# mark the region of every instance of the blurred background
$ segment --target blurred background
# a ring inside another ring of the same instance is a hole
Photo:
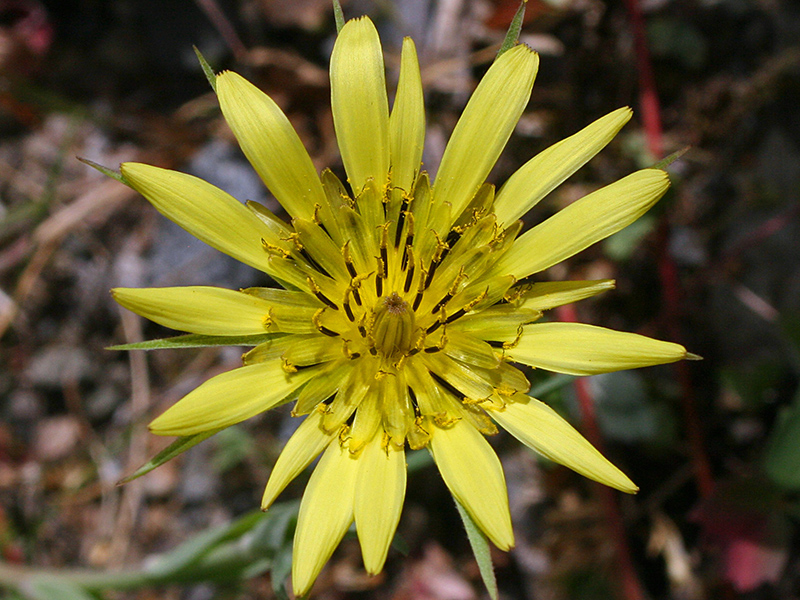
[[[206,378],[239,365],[241,348],[124,353],[104,348],[172,334],[115,306],[108,292],[114,286],[205,284],[232,288],[267,284],[266,277],[199,243],[159,215],[139,195],[77,161],[80,156],[113,168],[131,159],[190,172],[217,184],[241,200],[257,200],[279,210],[236,146],[191,47],[196,44],[216,70],[236,69],[269,93],[287,113],[317,165],[342,173],[330,115],[327,63],[336,32],[329,0],[0,0],[0,598],[49,600],[285,598],[293,520],[307,474],[300,477],[265,516],[256,510],[272,464],[295,423],[282,408],[229,429],[129,485],[115,485],[169,443],[146,432],[146,423]],[[502,599],[800,598],[800,393],[800,46],[800,6],[795,0],[529,0],[521,39],[542,55],[531,102],[490,179],[498,185],[534,154],[617,107],[631,105],[637,114],[610,146],[526,217],[532,224],[594,189],[691,145],[689,151],[669,167],[674,186],[660,204],[636,224],[543,274],[544,279],[616,278],[617,289],[553,315],[681,342],[706,360],[578,380],[532,374],[535,392],[605,448],[605,453],[642,488],[637,497],[622,497],[546,462],[500,434],[492,439],[505,467],[517,539],[514,551],[493,554]],[[425,167],[434,174],[446,141],[475,84],[488,67],[518,6],[516,0],[352,0],[343,4],[347,18],[369,13],[382,32],[390,89],[396,81],[401,37],[412,35],[419,50],[428,113]],[[411,457],[408,497],[394,548],[383,575],[365,576],[354,536],[348,536],[320,577],[314,593],[318,598],[473,599],[487,596],[452,500],[425,454]]]

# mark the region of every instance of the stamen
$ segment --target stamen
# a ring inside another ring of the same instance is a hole
[[[449,249],[446,242],[442,241],[439,235],[435,230],[431,230],[436,238],[437,247],[436,248],[431,262],[439,262],[443,253],[445,249]]]
[[[322,333],[327,336],[332,337],[337,337],[340,335],[338,333],[329,329],[325,327],[320,323],[320,319],[326,308],[321,308],[316,311],[312,318],[312,324]]]
[[[427,273],[426,276],[423,287],[424,291],[428,289],[431,283],[439,263],[438,261],[433,261],[430,266],[430,268]]]
[[[455,228],[451,229],[445,242],[447,246],[452,247],[461,237],[464,231],[457,227],[453,227]]]
[[[355,322],[355,317],[350,306],[349,297],[352,292],[352,288],[348,288],[345,292],[344,300],[343,305],[344,310],[347,317],[351,322]]]
[[[504,350],[511,349],[515,348],[519,343],[524,332],[523,325],[520,325],[518,328],[516,338],[512,341],[503,343],[502,347]]]
[[[411,386],[407,386],[407,392],[416,417],[419,418],[421,417],[421,414],[418,403],[417,398]]]
[[[361,355],[360,353],[352,351],[349,346],[350,341],[343,339],[343,352],[346,358],[351,359],[355,359],[360,357]]]
[[[460,318],[466,314],[466,310],[463,308],[457,311],[448,317],[446,318],[445,323],[448,324]]]
[[[265,251],[270,252],[281,255],[282,257],[287,259],[291,257],[291,253],[287,250],[273,244],[268,243],[263,237],[261,240],[262,247]]]
[[[404,254],[404,262],[403,269],[405,270],[410,263],[410,267],[408,270],[406,275],[406,279],[404,285],[404,293],[408,293],[410,289],[413,279],[415,272],[415,264],[413,258],[413,251],[411,246],[406,246]]]
[[[413,302],[412,308],[415,312],[418,309],[421,303],[423,296],[423,290],[419,290],[417,293]]]
[[[331,277],[330,273],[323,267],[309,254],[305,248],[301,247],[299,251],[300,256],[304,258],[309,264],[313,268],[320,273],[328,277]]]
[[[366,338],[367,334],[365,325],[367,318],[366,313],[363,313],[361,318],[357,326],[358,331],[362,338]]]
[[[341,249],[343,257],[344,258],[347,270],[351,278],[357,278],[357,272],[351,256],[349,248],[350,240],[347,240]]]
[[[445,320],[446,315],[443,310],[440,315],[438,320],[430,326],[428,328],[426,331],[426,334],[430,334],[437,330],[440,326],[449,322],[449,321]]]
[[[308,275],[307,280],[312,292],[317,298],[327,306],[337,311],[339,307],[332,301],[324,295],[319,287],[313,279]]]
[[[457,292],[458,288],[462,282],[466,277],[463,266],[461,268],[458,275],[447,293],[435,306],[432,311],[432,314],[434,314],[440,310]]]
[[[440,376],[434,372],[429,370],[430,375],[437,383],[454,396],[462,401],[466,399],[464,395],[460,391],[445,380]]]
[[[409,203],[408,199],[404,193],[403,197],[402,204],[400,208],[398,219],[397,226],[394,243],[395,248],[399,247],[407,211]]]
[[[412,212],[408,212],[407,215],[407,234],[405,246],[409,246],[413,245],[414,235],[414,216]]]
[[[383,288],[383,280],[385,276],[385,264],[381,258],[376,258],[378,266],[375,280],[376,294],[379,299],[382,295]]]

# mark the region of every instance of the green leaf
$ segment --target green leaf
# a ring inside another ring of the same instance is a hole
[[[407,453],[406,457],[407,471],[409,474],[421,469],[434,465],[434,462],[430,452],[423,450],[415,450]]]
[[[272,505],[266,512],[263,519],[253,531],[252,548],[255,554],[277,554],[284,550],[287,546],[291,547],[291,542],[298,515],[300,502],[292,501]]]
[[[25,589],[25,595],[36,600],[97,600],[95,596],[77,585],[64,579],[51,576],[41,575],[32,577]]]
[[[189,334],[152,340],[143,342],[110,346],[106,350],[147,350],[228,346],[254,346],[286,334],[278,333],[268,333],[259,335],[237,336],[214,336],[198,334]]]
[[[800,392],[798,392],[791,405],[780,414],[778,421],[769,438],[764,464],[766,474],[776,485],[785,490],[792,491],[800,491],[800,438]]]
[[[522,0],[519,7],[512,20],[504,40],[497,54],[496,58],[500,56],[514,46],[518,41],[523,22],[527,0]]]
[[[617,262],[623,262],[631,258],[637,250],[642,240],[654,230],[657,224],[657,219],[648,213],[628,226],[607,238],[603,243],[603,249],[606,255],[611,259]]]
[[[209,83],[214,91],[216,92],[216,76],[213,70],[205,58],[196,46],[193,46],[194,51],[200,64],[203,71]]]
[[[289,600],[289,594],[287,588],[287,580],[290,574],[292,565],[292,545],[288,544],[277,553],[272,563],[271,574],[272,589],[278,599],[285,600]]]
[[[180,579],[181,572],[202,560],[206,555],[226,542],[231,540],[235,540],[254,528],[265,516],[259,511],[253,511],[229,524],[215,527],[203,532],[180,545],[172,551],[159,557],[153,562],[147,566],[146,571],[149,576],[165,580],[174,577],[176,581]],[[203,570],[213,571],[213,564],[205,564]],[[196,572],[192,576],[201,579]]]
[[[492,600],[498,600],[498,590],[491,557],[491,552],[487,538],[473,520],[465,508],[454,498],[455,503],[461,517],[484,584]]]
[[[206,439],[212,436],[221,430],[217,429],[188,436],[179,437],[166,448],[157,454],[145,464],[140,467],[132,474],[119,481],[117,485],[122,485],[140,477],[146,474]]]
[[[244,461],[252,452],[255,446],[254,438],[244,429],[234,425],[219,432],[219,435],[215,438],[216,446],[216,451],[211,460],[211,465],[216,472],[224,472],[233,468]]]
[[[576,378],[575,376],[563,374],[559,374],[547,378],[546,380],[532,387],[528,394],[530,396],[540,399],[550,393],[565,387],[573,382]]]

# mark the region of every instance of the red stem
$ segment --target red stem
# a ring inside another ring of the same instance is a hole
[[[641,110],[648,149],[654,158],[661,158],[663,150],[662,126],[660,108],[646,35],[646,29],[639,0],[624,0],[635,41],[636,59],[639,78]],[[714,490],[714,482],[709,460],[704,447],[704,440],[688,365],[683,361],[678,361],[673,368],[682,392],[682,404],[693,469],[701,497],[708,498]],[[669,226],[666,220],[662,218],[658,237],[659,259],[659,272],[666,314],[666,327],[672,341],[680,342],[682,338],[680,324],[682,297],[681,285],[675,264],[668,250]]]
[[[642,600],[646,597],[634,565],[622,514],[614,490],[598,483],[596,488],[605,513],[610,532],[616,546],[615,559],[623,600]],[[577,378],[574,382],[574,387],[578,401],[583,427],[587,438],[602,454],[606,454],[594,407],[594,399],[586,378]],[[578,319],[573,305],[558,307],[557,312],[560,320],[575,323]]]
[[[640,104],[648,149],[652,156],[656,159],[660,158],[663,152],[662,135],[662,124],[660,112],[660,105],[656,88],[651,59],[647,44],[645,23],[638,0],[624,0],[631,24],[635,46],[637,69],[639,77],[640,97]]]
[[[705,448],[704,437],[688,364],[684,361],[679,361],[671,365],[681,389],[681,400],[691,461],[700,496],[707,499],[712,495],[714,488],[714,480],[710,463]],[[669,226],[663,218],[658,233],[658,265],[664,308],[666,329],[670,340],[680,343],[683,337],[680,325],[683,303],[683,294],[677,268],[669,251],[668,239],[669,235]]]

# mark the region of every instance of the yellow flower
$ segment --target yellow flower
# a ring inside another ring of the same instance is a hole
[[[222,429],[288,401],[295,401],[293,415],[305,417],[276,462],[263,497],[264,510],[321,453],[301,504],[294,546],[293,583],[295,594],[304,595],[354,520],[367,572],[381,571],[402,509],[406,485],[405,449],[429,448],[448,488],[495,545],[507,551],[514,543],[505,482],[500,462],[484,436],[497,432],[496,423],[539,453],[590,478],[632,494],[638,488],[550,407],[528,396],[529,381],[513,363],[581,376],[677,361],[687,356],[683,346],[587,325],[538,321],[544,310],[591,296],[613,287],[613,280],[530,283],[530,277],[630,224],[665,193],[669,181],[663,170],[644,169],[586,196],[522,235],[519,217],[603,148],[630,118],[631,110],[620,108],[536,156],[513,175],[498,192],[485,181],[528,102],[538,65],[538,55],[520,44],[499,56],[475,90],[447,146],[434,184],[420,169],[425,123],[420,73],[413,41],[404,40],[399,83],[393,107],[389,110],[379,36],[370,19],[348,21],[338,36],[331,60],[332,109],[337,137],[351,192],[328,170],[319,175],[288,120],[273,100],[234,72],[218,74],[216,88],[223,113],[247,158],[292,219],[288,224],[255,202],[244,205],[216,187],[189,175],[136,163],[122,164],[121,177],[166,216],[208,244],[268,274],[285,289],[255,288],[236,291],[207,287],[113,290],[118,303],[164,326],[194,334],[268,337],[243,356],[244,366],[206,381],[150,424],[155,434],[185,436]]]

